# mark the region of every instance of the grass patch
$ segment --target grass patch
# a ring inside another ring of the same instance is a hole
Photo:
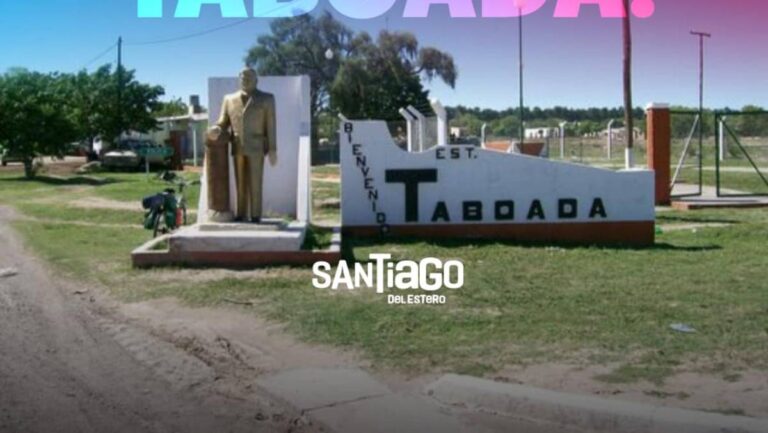
[[[121,210],[116,210],[92,208],[84,208],[67,205],[57,205],[23,202],[17,205],[17,209],[21,211],[26,216],[43,220],[48,219],[54,219],[55,221],[74,222],[86,224],[94,224],[94,226],[101,224],[126,225],[141,225],[145,214],[141,211]],[[99,231],[95,227],[94,232]]]
[[[118,298],[130,302],[171,296],[194,306],[216,306],[226,298],[254,302],[260,314],[286,324],[291,331],[309,341],[359,349],[378,365],[414,372],[449,371],[484,376],[507,366],[547,361],[617,363],[617,369],[599,379],[619,384],[643,380],[661,384],[668,375],[686,368],[687,362],[696,359],[703,369],[727,358],[729,369],[717,368],[718,375],[727,375],[739,367],[768,370],[768,298],[765,293],[768,270],[765,265],[765,243],[768,238],[768,212],[764,210],[720,210],[697,213],[664,212],[659,223],[730,222],[732,226],[660,234],[656,247],[645,249],[521,245],[505,242],[429,241],[420,239],[351,241],[344,245],[348,260],[366,261],[370,253],[390,252],[397,260],[430,257],[461,260],[465,265],[465,288],[447,293],[448,305],[440,307],[388,306],[385,298],[369,290],[331,292],[312,289],[310,269],[278,268],[249,273],[220,272],[220,277],[201,281],[199,271],[163,270],[137,271],[130,268],[130,251],[150,238],[151,233],[130,226],[141,223],[139,212],[81,209],[65,204],[76,198],[97,197],[133,202],[163,186],[137,174],[116,174],[114,182],[106,185],[53,185],[37,181],[23,182],[0,177],[0,203],[14,205],[22,214],[47,221],[21,220],[15,224],[30,246],[66,275],[103,284]],[[330,242],[331,230],[311,227],[305,248],[324,249]],[[338,197],[338,183],[316,182],[317,197]],[[671,323],[687,323],[698,329],[696,334],[679,334],[668,329]],[[120,225],[126,228],[75,226],[71,221],[88,221]]]
[[[302,249],[310,251],[317,251],[328,250],[332,244],[333,230],[329,228],[324,228],[310,225],[307,231],[305,241]]]

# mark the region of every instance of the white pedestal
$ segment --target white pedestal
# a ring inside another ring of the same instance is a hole
[[[200,224],[185,228],[172,235],[169,240],[169,248],[172,253],[211,253],[215,252],[230,253],[287,252],[300,251],[305,239],[307,224],[298,222],[287,223],[280,220],[265,220],[260,224],[244,224],[236,223],[230,224],[212,223]]]

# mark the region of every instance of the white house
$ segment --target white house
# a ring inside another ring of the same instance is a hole
[[[525,137],[528,139],[547,139],[555,137],[559,137],[560,133],[559,128],[543,127],[538,128],[526,128],[525,133]]]

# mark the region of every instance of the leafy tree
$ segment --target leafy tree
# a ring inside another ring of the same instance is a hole
[[[109,111],[104,109],[106,99],[113,97],[112,88],[115,82],[108,67],[102,67],[91,74],[83,70],[76,74],[67,77],[69,87],[68,91],[74,117],[78,130],[79,139],[87,141],[91,150],[93,150],[93,141],[105,132],[105,127],[109,122]]]
[[[157,108],[153,111],[152,115],[157,118],[181,116],[185,115],[189,113],[189,108],[187,104],[183,102],[182,98],[177,98],[167,102],[160,102]]]
[[[271,34],[259,37],[256,45],[249,50],[245,62],[263,75],[309,75],[312,85],[312,110],[313,124],[317,125],[319,112],[330,108],[332,95],[334,108],[351,117],[368,117],[399,118],[398,109],[411,104],[421,109],[428,109],[427,95],[421,83],[421,78],[428,80],[439,78],[453,87],[458,75],[452,57],[434,48],[420,48],[417,40],[413,34],[382,32],[375,44],[367,33],[355,33],[327,13],[317,17],[308,15],[273,20],[271,27]]]
[[[768,136],[768,114],[760,107],[752,105],[747,105],[741,110],[744,114],[736,117],[737,121],[733,122],[736,126],[738,133],[745,137],[764,137]]]
[[[91,145],[96,136],[108,141],[117,139],[125,131],[148,132],[158,126],[154,114],[163,107],[159,99],[165,92],[161,86],[153,86],[135,81],[135,71],[120,70],[121,74],[107,65],[90,74],[84,71],[66,78],[69,96],[72,102],[73,115],[77,121],[80,139],[87,139]],[[118,86],[121,81],[122,92],[118,99]]]
[[[145,133],[157,128],[158,124],[152,113],[160,108],[159,98],[165,94],[163,86],[155,86],[138,82],[135,78],[135,70],[124,71],[122,73],[122,105],[117,104],[118,98],[114,98],[110,113],[111,122],[106,123],[103,137],[117,137],[127,131],[133,131]],[[119,75],[117,70],[114,75]]]
[[[68,144],[77,139],[78,133],[72,113],[65,79],[56,74],[44,74],[19,70],[15,70],[0,76],[0,113],[3,113],[3,122],[0,122],[0,142],[5,150],[23,161],[26,177],[31,178],[35,176],[34,159],[39,156],[46,155],[63,157]]]
[[[258,37],[256,45],[249,49],[245,59],[246,64],[256,69],[260,75],[308,75],[311,80],[311,104],[313,120],[322,108],[327,106],[331,86],[343,61],[349,54],[349,45],[353,35],[352,31],[326,13],[317,18],[307,14],[289,18],[276,19],[270,24],[271,34]],[[325,56],[329,51],[335,55],[330,60]]]
[[[332,87],[332,105],[334,109],[352,118],[378,118],[386,120],[400,120],[399,109],[411,104],[426,114],[432,113],[427,94],[422,85],[422,78],[429,80],[439,78],[452,87],[456,84],[457,74],[453,59],[450,55],[433,48],[420,48],[416,37],[409,33],[382,31],[375,44],[367,33],[362,33],[354,38],[351,44],[350,56],[340,69]]]

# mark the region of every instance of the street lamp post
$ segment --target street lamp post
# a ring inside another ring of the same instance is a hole
[[[690,31],[691,35],[697,37],[699,40],[699,116],[700,122],[699,126],[699,168],[699,185],[703,185],[703,170],[701,169],[703,165],[703,151],[704,131],[703,127],[704,111],[704,53],[704,46],[705,38],[710,38],[713,36],[709,33],[696,31]]]
[[[519,112],[520,124],[519,131],[520,151],[523,152],[523,146],[525,138],[524,113],[524,75],[523,52],[523,10],[526,6],[526,0],[514,0],[514,3],[518,10],[519,14],[519,94],[520,102],[519,106],[520,114]]]
[[[609,163],[612,159],[613,151],[613,126],[615,122],[615,119],[611,119],[608,124],[607,129],[608,140],[607,143],[607,157],[609,161]]]
[[[566,127],[568,123],[569,122],[562,122],[559,124],[560,132],[560,156],[561,160],[565,160],[565,141]]]

